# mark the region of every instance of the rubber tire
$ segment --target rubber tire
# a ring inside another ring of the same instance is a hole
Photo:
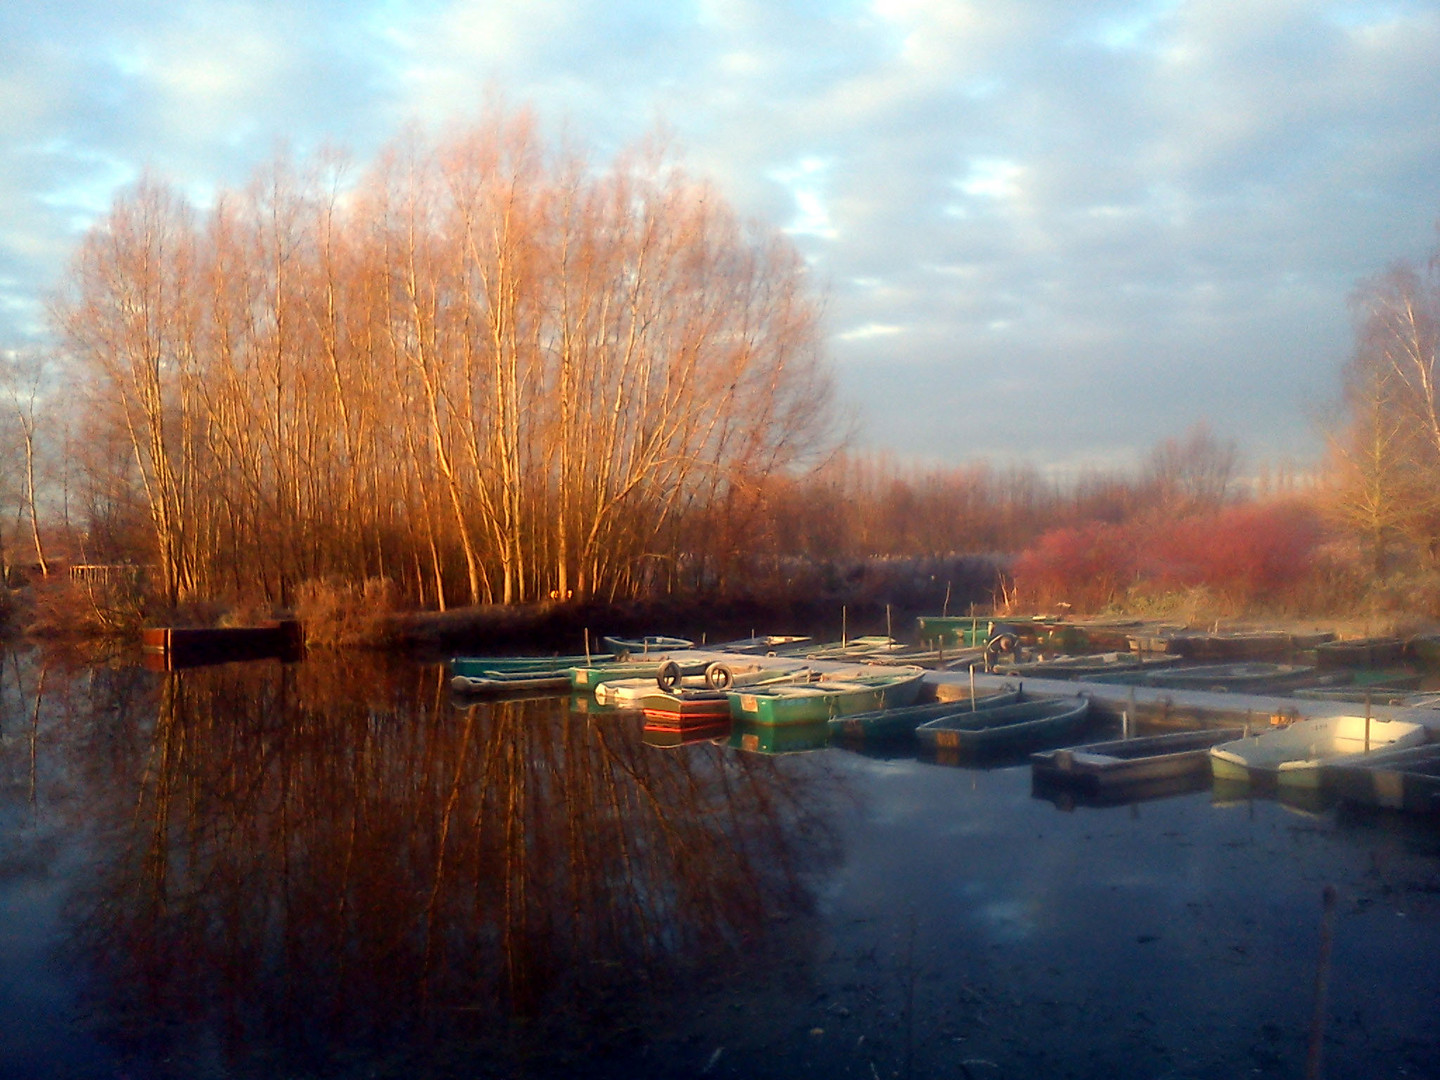
[[[732,669],[724,663],[716,661],[710,664],[705,671],[705,680],[708,687],[714,690],[727,690],[734,684],[734,675]]]
[[[665,662],[659,669],[656,676],[658,687],[667,692],[673,692],[680,687],[682,678],[681,668],[675,661],[671,660]]]

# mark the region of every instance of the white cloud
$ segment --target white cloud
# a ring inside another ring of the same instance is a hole
[[[836,335],[836,340],[848,342],[895,336],[905,332],[905,327],[892,324],[868,323]]]
[[[115,188],[148,166],[193,191],[242,183],[283,138],[303,152],[327,139],[352,146],[362,160],[412,118],[435,126],[476,112],[493,89],[606,153],[641,136],[658,120],[673,129],[693,171],[710,176],[740,210],[783,230],[823,271],[842,383],[869,416],[875,444],[960,458],[1005,447],[1053,461],[1116,453],[1120,437],[1143,446],[1198,419],[1292,453],[1310,444],[1303,398],[1325,392],[1350,345],[1346,297],[1358,278],[1430,248],[1440,195],[1440,12],[1426,2],[1119,0],[1076,6],[1045,0],[836,0],[829,4],[719,0],[679,5],[620,0],[384,0],[292,6],[254,0],[201,0],[181,6],[58,0],[0,10],[0,282],[0,340],[17,335],[59,275],[77,227],[104,210]],[[1029,386],[1025,408],[994,409],[1000,377]],[[1123,436],[1099,418],[1119,413],[1129,420]]]

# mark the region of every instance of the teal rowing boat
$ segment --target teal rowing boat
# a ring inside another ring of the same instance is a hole
[[[524,672],[487,671],[473,675],[454,675],[451,680],[451,688],[457,693],[469,696],[481,696],[498,698],[554,694],[567,695],[571,690],[568,674],[563,671],[558,672],[546,671]]]
[[[464,656],[452,658],[449,662],[451,677],[482,677],[497,673],[543,673],[564,674],[573,667],[604,663],[615,659],[610,653],[588,655],[582,654],[559,656]]]
[[[639,638],[608,636],[602,638],[602,643],[618,657],[633,656],[643,656],[648,657],[654,654],[665,653],[692,648],[694,644],[692,640],[684,638],[660,635],[647,635]]]
[[[847,716],[838,716],[828,721],[831,738],[836,740],[855,741],[878,741],[911,738],[920,724],[957,714],[1017,702],[1022,692],[1018,689],[1007,689],[979,696],[973,700],[965,699],[936,702],[870,711]]]
[[[1041,699],[959,713],[920,725],[914,733],[921,744],[932,750],[952,750],[967,754],[1004,753],[1035,749],[1062,741],[1082,729],[1088,721],[1090,699],[1078,697]]]
[[[709,660],[703,657],[686,656],[679,653],[674,655],[664,654],[654,654],[643,660],[620,660],[604,663],[570,667],[568,671],[572,688],[580,691],[593,692],[595,687],[608,681],[636,678],[654,679],[667,663],[673,662],[679,667],[681,675],[693,675],[703,673]]]
[[[825,674],[817,681],[804,684],[775,686],[760,690],[732,691],[729,696],[732,717],[756,725],[782,725],[823,723],[834,717],[913,704],[920,693],[924,669],[907,667],[886,672],[871,669]]]

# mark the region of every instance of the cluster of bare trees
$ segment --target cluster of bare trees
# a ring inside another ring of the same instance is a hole
[[[1363,285],[1356,298],[1357,348],[1347,368],[1344,389],[1347,418],[1331,440],[1330,508],[1342,523],[1365,540],[1374,576],[1383,577],[1396,558],[1409,557],[1432,569],[1440,560],[1440,388],[1437,384],[1437,345],[1440,341],[1440,251],[1423,270],[1402,265]]]
[[[526,115],[496,111],[474,128],[435,142],[410,133],[351,182],[345,165],[329,156],[301,168],[281,158],[243,191],[222,193],[204,213],[153,178],[128,191],[85,239],[54,313],[68,353],[80,366],[91,442],[125,446],[110,481],[141,490],[167,599],[261,594],[274,600],[305,579],[390,577],[421,604],[525,601],[552,595],[623,595],[641,589],[705,531],[723,531],[730,517],[753,513],[755,489],[828,438],[830,387],[820,361],[816,311],[798,255],[778,237],[743,225],[712,190],[687,178],[661,153],[641,148],[601,170],[577,154],[552,152]]]
[[[805,477],[772,477],[766,502],[770,542],[782,552],[818,558],[851,558],[872,555],[930,557],[961,553],[1016,553],[1047,531],[1092,521],[1115,524],[1154,513],[1170,515],[1214,511],[1238,494],[1239,453],[1233,442],[1218,438],[1203,421],[1179,438],[1167,439],[1150,450],[1138,473],[1092,471],[1065,481],[1044,474],[1033,465],[996,466],[982,461],[956,466],[915,466],[884,455],[838,454]]]

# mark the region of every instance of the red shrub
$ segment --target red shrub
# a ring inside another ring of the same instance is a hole
[[[1155,594],[1202,587],[1231,607],[1278,603],[1299,592],[1314,570],[1316,553],[1325,536],[1318,515],[1306,503],[1290,500],[1236,504],[1213,513],[1176,518],[1148,517],[1119,526],[1100,524],[1050,531],[1016,560],[1013,573],[1022,599],[1042,607],[1064,600],[1079,610],[1095,610],[1119,598],[1134,587]]]
[[[1017,585],[1026,601],[1042,608],[1061,601],[1069,603],[1077,610],[1094,610],[1111,602],[1126,589],[1135,576],[1136,563],[1134,543],[1126,527],[1093,522],[1084,526],[1056,530],[1045,534],[1015,561],[1013,572]]]

